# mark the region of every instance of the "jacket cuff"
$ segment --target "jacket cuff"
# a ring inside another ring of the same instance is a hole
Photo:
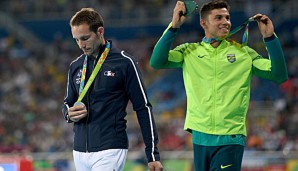
[[[156,146],[155,149],[153,153],[154,154],[150,153],[152,152],[146,151],[146,154],[148,162],[159,161],[160,161],[160,155],[158,150]]]
[[[170,31],[175,33],[180,29],[178,28],[174,28],[170,27],[169,30]]]
[[[277,38],[277,36],[274,32],[273,35],[270,37],[264,38],[264,41],[267,42],[271,41]]]
[[[66,117],[65,118],[67,123],[72,123],[73,122],[70,118],[68,114],[69,113],[66,113]]]

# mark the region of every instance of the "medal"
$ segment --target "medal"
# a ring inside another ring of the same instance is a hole
[[[75,101],[74,106],[82,106],[83,104],[84,108],[86,108],[85,104],[82,102],[76,102]]]
[[[186,10],[185,14],[183,15],[186,16],[190,16],[194,11],[198,9],[198,6],[196,2],[191,0],[185,0],[184,2]]]

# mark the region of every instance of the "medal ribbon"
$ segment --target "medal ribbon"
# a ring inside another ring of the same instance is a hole
[[[95,78],[99,71],[107,56],[110,50],[110,42],[107,41],[106,47],[104,51],[101,55],[90,77],[85,85],[86,74],[87,68],[87,62],[88,58],[86,54],[83,65],[81,80],[80,84],[79,93],[79,97],[77,101],[77,102],[81,102],[91,85],[95,79]]]
[[[248,42],[248,38],[249,24],[250,22],[255,21],[255,18],[251,17],[248,20],[242,24],[234,29],[228,34],[224,36],[216,38],[207,38],[205,37],[201,40],[206,43],[211,43],[213,41],[221,41],[225,39],[226,39],[232,43],[233,44],[239,47],[246,46]],[[228,39],[226,38],[228,38],[241,30],[244,26],[245,28],[242,39],[242,44],[238,44],[238,43],[232,40]]]

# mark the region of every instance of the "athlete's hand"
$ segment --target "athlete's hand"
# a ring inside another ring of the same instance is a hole
[[[149,171],[163,171],[163,167],[160,161],[155,161],[153,162],[149,162],[148,165]]]
[[[83,118],[87,116],[87,111],[85,106],[83,105],[77,105],[79,106],[74,106],[69,108],[68,111],[69,119],[75,122],[76,122]]]
[[[185,22],[186,18],[183,14],[187,13],[186,12],[186,8],[185,5],[183,1],[178,0],[175,7],[173,11],[172,23],[172,27],[175,28],[180,28],[181,25]]]
[[[258,23],[258,26],[261,33],[263,37],[263,38],[267,38],[272,36],[274,33],[274,27],[272,22],[269,18],[268,16],[260,14],[256,14],[254,17]]]

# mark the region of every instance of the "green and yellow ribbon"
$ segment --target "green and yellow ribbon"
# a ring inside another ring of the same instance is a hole
[[[79,97],[77,101],[77,102],[81,102],[85,95],[95,79],[95,78],[99,71],[107,56],[110,50],[110,43],[111,42],[107,41],[106,47],[104,51],[101,55],[90,77],[85,85],[86,74],[87,70],[87,63],[88,57],[86,54],[84,61],[83,66],[81,79],[79,91]]]
[[[248,43],[249,24],[251,22],[257,20],[253,17],[250,17],[247,21],[242,24],[234,29],[228,34],[224,36],[216,38],[207,38],[205,37],[201,40],[206,43],[210,43],[214,41],[218,41],[219,42],[226,39],[227,40],[231,42],[233,44],[238,47],[246,46]],[[242,44],[240,44],[234,41],[235,40],[227,39],[244,28],[245,26],[245,29],[242,38]]]

